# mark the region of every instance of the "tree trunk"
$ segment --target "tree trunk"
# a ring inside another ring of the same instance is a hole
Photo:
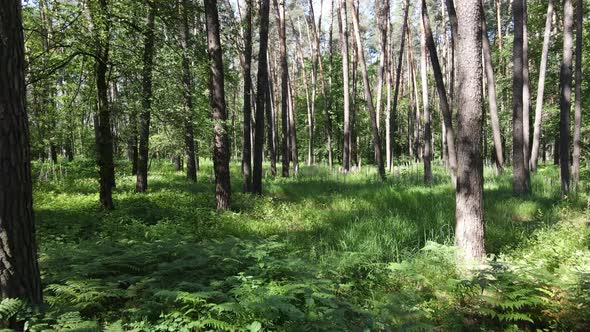
[[[439,61],[435,43],[430,26],[427,7],[423,5],[422,14],[423,12],[422,18],[425,29],[426,39],[426,43],[428,48],[438,92],[440,107],[443,118],[445,133],[444,132],[449,162],[449,166],[451,170],[452,176],[454,178],[457,172],[457,156],[455,146],[455,135],[452,124],[452,114],[447,95],[441,68]]]
[[[95,129],[97,154],[97,162],[99,166],[100,182],[100,204],[102,209],[106,210],[110,210],[114,208],[112,197],[112,191],[115,180],[113,157],[113,143],[110,122],[110,110],[108,100],[108,86],[107,77],[109,56],[110,22],[107,11],[107,0],[100,0],[97,4],[96,12],[92,11],[94,28],[101,31],[95,31],[96,45],[96,53],[95,72],[97,92],[97,105],[98,107],[96,121],[97,128]]]
[[[484,233],[483,195],[483,165],[481,156],[482,124],[482,75],[481,0],[458,0],[456,8],[459,21],[457,45],[458,81],[458,140],[457,151],[458,161],[456,196],[456,218],[455,241],[465,260],[479,260],[485,258]]]
[[[343,85],[344,118],[343,129],[344,142],[343,147],[343,171],[346,173],[350,171],[351,165],[351,156],[350,152],[352,143],[351,138],[350,107],[349,60],[348,49],[348,28],[347,15],[346,0],[340,0],[339,15],[339,28],[341,47],[342,63]]]
[[[269,0],[260,0],[260,25],[259,38],[260,42],[259,51],[257,82],[256,109],[255,119],[256,123],[255,133],[254,150],[253,181],[253,192],[262,196],[262,165],[264,141],[264,117],[265,113],[266,99],[269,92],[268,75],[268,62],[267,57],[269,25]]]
[[[229,209],[231,195],[230,172],[229,161],[230,163],[230,147],[227,121],[228,117],[226,107],[224,78],[223,55],[220,38],[220,28],[216,0],[205,0],[204,3],[206,19],[208,52],[210,61],[210,77],[209,81],[210,89],[210,104],[214,129],[213,159],[216,184],[216,200],[217,210],[223,211]]]
[[[367,100],[367,104],[369,112],[375,155],[376,162],[381,180],[384,181],[386,176],[383,159],[381,151],[381,143],[379,131],[377,127],[377,120],[373,104],[373,100],[371,90],[362,42],[360,34],[359,20],[358,17],[353,0],[347,0],[352,12],[352,18],[355,36],[358,52],[358,56],[362,74],[365,92],[365,96]]]
[[[450,62],[449,80],[449,97],[451,109],[451,114],[453,108],[455,104],[455,67],[457,62],[455,58],[456,48],[456,41],[458,37],[458,22],[454,2],[453,0],[445,0],[447,11],[448,12],[451,29],[451,46],[450,48],[451,54],[449,62]],[[452,128],[447,126],[447,129]]]
[[[1,241],[0,250],[0,299],[14,298],[21,299],[33,305],[42,304],[42,289],[37,258],[37,250],[32,199],[32,186],[29,141],[28,119],[26,111],[25,66],[25,54],[22,25],[21,0],[7,0],[0,7],[0,38],[3,42],[0,48],[0,81],[4,83],[0,93],[0,118],[2,119],[0,127],[0,158],[0,237]],[[24,322],[18,322],[14,318],[5,326],[0,326],[22,331],[24,327]]]
[[[513,190],[515,194],[520,195],[524,194],[528,191],[524,155],[523,117],[523,87],[524,83],[523,70],[523,54],[524,4],[524,0],[515,0],[512,7],[513,11],[514,23],[513,63],[513,156],[512,160],[513,168]]]
[[[296,116],[295,112],[296,108],[294,92],[294,88],[290,79],[289,81],[288,91],[289,93],[289,110],[288,114],[289,128],[289,136],[290,158],[293,164],[293,171],[296,176],[299,170],[298,155],[297,141],[296,126]],[[295,64],[293,64],[294,67],[292,72],[295,73]]]
[[[548,6],[546,19],[543,45],[539,75],[535,115],[533,140],[530,161],[530,171],[536,171],[538,162],[538,158],[541,136],[543,112],[543,102],[545,82],[551,34],[554,5],[553,0],[548,0]]]
[[[243,104],[243,139],[242,162],[242,171],[244,180],[243,187],[244,192],[252,192],[252,166],[251,162],[252,158],[252,150],[251,133],[252,111],[251,103],[252,93],[252,79],[251,74],[252,52],[252,0],[246,0],[246,5],[244,23],[245,27],[244,38],[244,56],[243,71],[244,81]]]
[[[490,114],[495,154],[496,165],[500,170],[504,167],[504,163],[500,123],[497,104],[496,84],[495,80],[489,39],[485,17],[485,14],[482,10],[482,16],[481,20],[482,28],[482,42],[485,65],[485,71],[487,82],[487,89]]]
[[[154,52],[155,30],[154,32],[155,10],[155,4],[152,4],[148,10],[146,31],[144,43],[143,66],[143,80],[142,103],[142,112],[140,116],[139,141],[139,152],[137,160],[136,192],[141,193],[146,191],[148,187],[148,169],[149,147],[150,124],[152,95],[152,79]]]
[[[576,98],[575,103],[573,149],[573,182],[575,187],[579,181],[581,147],[582,108],[582,70],[583,62],[582,64],[583,28],[583,0],[577,0],[576,7],[576,57],[575,80],[575,96]]]
[[[194,134],[193,123],[193,90],[192,77],[190,67],[189,53],[192,49],[192,44],[189,32],[188,14],[189,10],[189,0],[180,0],[182,4],[181,14],[180,40],[182,49],[182,80],[183,90],[184,108],[185,146],[187,162],[187,179],[191,182],[197,182],[195,154]]]
[[[289,165],[290,161],[289,140],[289,122],[288,118],[289,88],[289,77],[287,53],[286,40],[286,27],[284,22],[285,12],[284,0],[273,0],[276,13],[276,21],[279,33],[279,47],[281,70],[281,119],[282,137],[281,141],[282,153],[282,177],[289,177]]]
[[[564,0],[563,4],[564,8],[563,39],[563,56],[560,75],[560,125],[559,148],[560,160],[561,180],[562,196],[568,195],[570,191],[570,123],[571,101],[572,62],[573,44],[573,31],[574,17],[572,0]]]
[[[529,61],[528,32],[528,9],[527,0],[523,0],[523,151],[525,175],[527,182],[527,188],[530,188],[530,171],[529,167],[530,153],[530,113],[531,105],[530,84]]]
[[[273,77],[272,73],[273,71],[269,61],[268,72],[268,86],[265,98],[265,104],[266,108],[265,110],[267,129],[267,145],[269,154],[271,170],[271,174],[274,178],[277,174],[277,170],[276,166],[277,162],[278,137],[277,133],[278,131],[276,121],[278,107],[275,107],[275,99]],[[267,52],[268,59],[270,57]]]
[[[431,132],[430,115],[429,105],[428,88],[427,61],[426,34],[424,25],[422,21],[421,28],[421,62],[420,60],[421,68],[421,78],[422,84],[423,106],[424,132],[424,149],[423,153],[424,171],[424,180],[426,184],[431,184],[433,180],[432,176],[431,161],[432,157],[431,152],[431,140],[432,136]],[[422,0],[422,8],[426,7],[426,0]]]
[[[377,124],[378,129],[381,130],[380,124],[381,122],[381,116],[383,89],[385,82],[386,67],[388,62],[387,45],[388,38],[389,10],[389,0],[384,0],[376,3],[380,3],[378,10],[379,12],[377,15],[380,40],[379,68],[378,71],[377,98],[376,108]]]

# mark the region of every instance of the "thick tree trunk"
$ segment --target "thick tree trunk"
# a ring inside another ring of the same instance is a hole
[[[252,192],[252,150],[251,133],[252,111],[251,103],[252,95],[252,79],[251,74],[252,52],[252,0],[246,0],[246,5],[244,23],[245,27],[244,36],[244,56],[243,69],[244,83],[243,106],[243,142],[242,157],[243,189],[244,192]]]
[[[217,210],[223,211],[229,209],[231,196],[230,169],[229,165],[230,159],[230,147],[227,121],[228,117],[226,107],[224,78],[223,55],[220,37],[220,28],[216,0],[205,0],[204,3],[206,19],[207,33],[208,51],[210,62],[210,76],[209,80],[210,90],[210,104],[214,129],[213,159],[216,184],[216,200]]]
[[[151,5],[148,11],[145,38],[144,42],[143,69],[142,113],[140,114],[139,143],[139,152],[137,162],[136,192],[140,193],[146,191],[148,187],[148,169],[149,147],[150,124],[152,95],[152,79],[154,52],[155,30],[154,32],[155,10],[155,5]]]
[[[288,118],[289,88],[289,77],[287,53],[286,38],[286,28],[284,20],[285,12],[284,0],[273,0],[276,13],[276,21],[279,33],[279,50],[281,69],[281,119],[282,137],[281,141],[282,159],[282,177],[289,177],[290,152],[289,145],[289,122]]]
[[[0,93],[0,153],[0,240],[0,299],[19,298],[35,306],[42,303],[42,288],[37,260],[37,250],[32,199],[32,184],[30,158],[28,120],[26,110],[25,67],[25,54],[22,25],[21,0],[7,0],[0,7],[0,39],[3,43],[0,47],[0,82],[4,82]],[[5,326],[0,326],[22,331],[25,323],[12,320]]]
[[[259,38],[260,42],[259,51],[257,82],[256,111],[255,117],[256,125],[255,131],[253,177],[253,192],[262,196],[262,165],[264,142],[264,120],[265,110],[267,94],[269,94],[268,73],[268,61],[267,57],[268,45],[269,11],[269,0],[260,0],[260,25]]]
[[[513,156],[512,160],[513,168],[513,190],[515,194],[520,195],[525,194],[528,190],[526,171],[525,167],[524,150],[523,123],[523,87],[524,83],[523,70],[523,53],[524,5],[523,0],[515,0],[512,7],[513,11],[514,23],[513,63]]]
[[[530,171],[529,167],[530,153],[530,115],[531,103],[530,84],[529,61],[528,32],[528,9],[527,0],[523,0],[523,151],[525,175],[527,182],[527,188],[530,187]]]
[[[560,124],[559,149],[560,159],[561,181],[562,195],[568,195],[570,191],[570,123],[571,101],[572,62],[573,50],[573,36],[574,14],[572,0],[564,0],[563,4],[564,8],[563,27],[563,56],[560,75]]]
[[[492,61],[490,45],[484,11],[482,11],[482,17],[481,21],[482,27],[482,42],[485,65],[485,71],[487,82],[487,87],[490,116],[495,154],[496,165],[501,170],[504,165],[501,133],[500,124],[498,113],[497,101],[496,86]]]
[[[350,111],[350,90],[349,77],[348,30],[346,0],[340,0],[339,15],[339,27],[342,61],[343,89],[344,114],[343,133],[344,138],[343,149],[343,172],[349,172],[351,168],[351,134]]]
[[[550,42],[554,7],[554,3],[553,0],[548,0],[548,6],[545,26],[543,46],[540,65],[535,114],[533,140],[530,161],[530,171],[536,171],[538,162],[538,158],[542,127],[543,109],[543,102],[545,82],[547,67]]]
[[[181,13],[180,39],[182,50],[182,77],[184,108],[185,146],[187,162],[187,179],[191,182],[197,182],[195,154],[194,132],[193,125],[193,118],[192,114],[193,110],[193,86],[190,65],[189,52],[193,49],[189,32],[188,14],[189,8],[189,4],[188,0],[180,0],[182,4]]]
[[[432,176],[431,161],[432,157],[431,150],[431,143],[432,135],[431,131],[428,89],[427,60],[426,33],[424,25],[422,21],[421,28],[421,58],[420,62],[421,66],[422,95],[423,99],[423,108],[424,130],[424,148],[423,152],[424,172],[424,180],[426,184],[431,184],[433,180]],[[426,0],[422,0],[422,8],[426,7]]]
[[[440,107],[443,118],[445,132],[444,132],[449,162],[449,166],[451,170],[452,176],[454,178],[457,171],[457,156],[455,146],[455,135],[452,124],[452,119],[451,108],[448,100],[441,68],[439,61],[435,43],[430,26],[427,8],[426,9],[423,4],[422,18],[425,29],[426,39],[426,43],[428,48],[439,98]]]
[[[373,100],[371,90],[362,42],[360,34],[359,20],[353,0],[347,0],[352,12],[352,18],[355,36],[358,52],[359,63],[361,67],[361,73],[362,75],[369,114],[376,162],[381,180],[384,181],[386,177],[382,153],[381,152],[381,143],[379,131],[377,127],[377,120],[373,104]]]
[[[582,64],[583,28],[583,0],[577,0],[576,7],[576,57],[575,80],[575,96],[576,98],[575,103],[574,126],[573,149],[573,182],[575,187],[579,181],[580,169],[581,145],[582,110],[582,70],[583,62]]]
[[[459,22],[457,44],[458,82],[458,141],[457,150],[458,162],[456,196],[456,216],[455,243],[460,249],[464,259],[469,260],[479,260],[485,258],[484,233],[483,195],[483,165],[481,156],[482,124],[482,74],[481,1],[477,0],[458,0],[456,8]]]

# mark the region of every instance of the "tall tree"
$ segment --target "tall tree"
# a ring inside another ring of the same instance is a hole
[[[144,40],[142,91],[142,111],[140,115],[139,134],[139,147],[137,163],[136,192],[145,192],[148,187],[148,169],[149,147],[150,121],[151,116],[152,90],[152,79],[154,52],[155,33],[154,29],[155,21],[155,4],[151,4],[148,10],[146,28]]]
[[[568,195],[570,191],[570,123],[571,101],[572,66],[573,48],[573,36],[574,12],[572,0],[563,0],[563,55],[560,73],[560,104],[559,147],[561,178],[561,183],[562,195]]]
[[[482,45],[484,57],[485,72],[487,81],[487,85],[488,99],[492,129],[492,135],[494,144],[496,164],[502,170],[504,162],[502,143],[500,124],[498,113],[497,101],[496,86],[492,61],[492,57],[484,10],[482,12],[482,16],[481,20],[482,28]]]
[[[529,167],[530,153],[530,116],[531,102],[530,83],[529,60],[529,54],[528,21],[528,7],[527,0],[523,0],[523,76],[523,153],[524,160],[523,162],[527,184],[527,188],[530,187],[530,171]]]
[[[281,116],[282,138],[281,142],[282,152],[282,177],[289,177],[290,152],[289,145],[289,118],[288,114],[289,92],[289,76],[286,40],[286,26],[284,21],[285,13],[285,9],[284,0],[273,0],[274,8],[275,6],[277,27],[279,34],[279,52],[281,68]]]
[[[582,69],[583,65],[582,60],[583,48],[582,50],[583,42],[583,0],[577,0],[576,7],[576,57],[575,80],[575,103],[574,126],[573,149],[573,180],[574,186],[578,184],[580,172],[581,141],[582,113]]]
[[[253,175],[253,192],[262,195],[262,166],[264,137],[264,122],[265,108],[271,105],[266,106],[266,100],[269,89],[268,79],[268,58],[267,60],[269,21],[269,0],[260,0],[260,14],[259,47],[256,100],[255,121],[256,125],[255,130]]]
[[[348,28],[347,15],[346,0],[340,0],[339,9],[339,29],[341,48],[342,62],[343,88],[344,117],[343,130],[344,141],[343,146],[343,168],[344,172],[350,172],[351,162],[350,147],[352,143],[351,137],[350,106],[349,60],[348,41]]]
[[[543,44],[539,74],[539,79],[538,83],[536,104],[534,126],[534,130],[530,162],[530,170],[535,171],[537,167],[541,137],[541,128],[543,116],[543,104],[545,81],[546,76],[550,41],[554,7],[554,0],[548,0],[548,6],[545,25]]]
[[[463,257],[468,260],[479,260],[485,256],[484,235],[483,188],[482,135],[482,64],[481,13],[482,9],[480,0],[457,0],[456,5],[458,22],[457,47],[458,81],[458,127],[457,134],[458,138],[457,151],[458,162],[456,196],[456,214],[455,243],[461,249]]]
[[[205,0],[204,3],[206,19],[208,50],[210,61],[210,76],[209,80],[210,100],[214,130],[213,159],[216,184],[216,201],[218,210],[229,210],[231,193],[230,174],[230,147],[227,121],[228,117],[226,107],[224,78],[223,55],[220,37],[220,29],[217,6],[217,0]]]
[[[187,179],[192,182],[197,182],[197,175],[195,155],[195,146],[194,137],[193,118],[192,114],[193,110],[193,86],[189,54],[192,49],[192,39],[190,35],[189,22],[188,17],[190,9],[190,5],[189,0],[178,0],[181,2],[180,7],[180,42],[182,50],[182,80],[183,94],[185,146],[187,162],[186,161],[187,171]]]
[[[424,148],[423,152],[424,172],[424,181],[428,184],[432,183],[432,177],[431,158],[432,160],[431,145],[432,135],[431,130],[428,88],[427,58],[426,34],[423,20],[420,25],[421,31],[420,39],[421,51],[420,63],[421,65],[421,73],[423,105],[424,133]],[[425,0],[423,0],[423,8],[424,4]]]
[[[377,124],[380,130],[383,89],[386,78],[386,69],[388,62],[387,44],[388,38],[389,14],[389,0],[382,0],[375,3],[379,3],[379,4],[377,17],[380,41],[379,46],[380,46],[379,59],[378,80],[377,89],[377,99],[376,106]]]
[[[251,101],[252,97],[252,79],[251,74],[252,52],[252,0],[246,0],[245,17],[243,23],[245,27],[244,34],[244,59],[243,66],[244,88],[243,95],[243,138],[242,161],[242,171],[244,180],[243,189],[244,192],[252,192],[252,150],[251,133],[252,111],[252,105]]]
[[[32,183],[31,174],[28,121],[26,109],[25,68],[25,54],[20,0],[6,0],[0,7],[0,57],[0,81],[4,82],[0,92],[0,117],[2,124],[0,128],[0,186],[0,277],[0,298],[20,298],[34,305],[42,303],[42,289],[38,264],[32,198]],[[5,327],[23,331],[23,323],[13,320]]]
[[[385,181],[385,171],[382,153],[381,152],[381,141],[379,131],[377,127],[377,121],[376,117],[368,74],[360,31],[358,14],[355,7],[353,0],[347,0],[352,12],[352,18],[356,43],[358,51],[358,60],[361,67],[361,74],[362,74],[366,100],[369,112],[370,121],[376,162],[381,180]]]
[[[108,71],[111,25],[108,10],[108,0],[101,0],[92,4],[90,9],[95,40],[95,73],[97,97],[97,115],[95,118],[95,135],[97,155],[97,164],[99,165],[100,185],[100,204],[102,209],[106,210],[110,210],[114,208],[112,197],[112,192],[115,182],[115,177],[113,157],[113,141],[111,129],[107,75]]]
[[[523,70],[523,40],[524,0],[514,0],[512,7],[514,20],[513,64],[513,156],[512,160],[513,166],[513,190],[515,194],[520,195],[527,192],[527,180],[524,155],[523,118],[523,87],[524,83]]]

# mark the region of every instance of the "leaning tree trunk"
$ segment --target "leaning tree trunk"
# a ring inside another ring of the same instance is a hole
[[[551,33],[554,5],[552,0],[548,0],[548,7],[545,25],[543,46],[541,58],[541,62],[539,72],[539,76],[534,125],[534,130],[530,162],[530,171],[536,171],[538,163],[538,159],[541,136],[543,112],[543,102],[545,82]]]
[[[252,52],[252,0],[246,0],[246,5],[244,22],[245,26],[244,37],[244,55],[243,72],[244,80],[243,103],[243,139],[242,162],[242,171],[244,180],[243,189],[244,192],[252,192],[252,150],[251,133],[252,111],[251,103],[252,93],[252,79],[251,74]]]
[[[423,101],[424,136],[424,148],[423,152],[424,172],[424,180],[426,184],[431,184],[433,180],[432,176],[431,161],[432,157],[431,150],[431,142],[432,136],[431,132],[430,115],[429,105],[428,88],[427,61],[426,34],[424,25],[422,21],[421,28],[421,55],[420,59],[421,69],[422,93]],[[422,0],[422,8],[426,7],[426,0]]]
[[[481,155],[482,125],[482,62],[481,13],[482,9],[480,0],[458,0],[456,8],[459,22],[457,44],[458,84],[458,138],[457,151],[458,161],[456,196],[456,217],[455,242],[461,251],[462,257],[467,260],[479,260],[485,258],[484,233],[483,195],[483,164]]]
[[[438,94],[439,96],[439,102],[444,124],[445,132],[444,132],[449,162],[449,166],[451,170],[451,174],[453,178],[453,182],[455,182],[454,178],[457,171],[457,157],[455,145],[455,134],[453,129],[452,120],[451,108],[448,100],[441,68],[439,61],[435,43],[430,26],[427,8],[423,2],[422,14],[422,18],[425,29],[426,39],[426,43],[428,47]]]
[[[30,158],[28,120],[26,110],[25,67],[25,54],[20,0],[7,0],[0,7],[0,41],[0,82],[4,82],[0,93],[0,151],[0,299],[17,298],[35,305],[42,303],[42,289],[38,264],[32,198],[32,184]],[[5,327],[0,323],[0,328],[4,327],[22,331],[25,323],[11,319]]]
[[[155,3],[148,9],[147,23],[147,27],[144,44],[143,65],[143,78],[142,113],[140,114],[139,143],[139,147],[137,163],[136,192],[145,192],[148,187],[148,169],[149,147],[150,124],[152,95],[152,79],[154,52],[154,48],[155,34],[154,30],[155,10]]]
[[[343,90],[344,113],[343,134],[344,138],[343,149],[343,172],[349,172],[351,167],[351,159],[350,148],[352,143],[351,138],[350,106],[349,62],[348,47],[348,28],[347,15],[346,0],[340,0],[339,17],[339,28],[342,60]]]
[[[256,101],[254,154],[253,177],[253,192],[262,196],[262,165],[264,141],[264,123],[265,107],[270,107],[266,105],[266,100],[269,87],[268,80],[268,61],[267,57],[268,53],[269,13],[269,0],[260,0],[260,23],[259,40],[260,40],[258,64]]]
[[[485,17],[485,14],[482,10],[482,16],[481,20],[482,28],[482,42],[485,65],[485,72],[487,81],[488,103],[489,101],[490,116],[492,128],[492,135],[494,144],[496,161],[497,166],[501,170],[504,164],[500,123],[497,104],[496,84],[495,80],[491,54],[490,44]]]
[[[568,195],[570,191],[570,123],[571,101],[572,62],[573,44],[573,32],[574,16],[572,0],[564,0],[563,4],[564,8],[563,39],[563,56],[560,75],[560,84],[561,88],[560,95],[560,124],[559,149],[561,177],[561,183],[562,195]]]
[[[216,184],[216,200],[217,210],[227,210],[230,206],[231,189],[230,178],[230,147],[227,121],[228,117],[226,107],[224,77],[223,56],[220,38],[220,28],[216,0],[205,0],[204,3],[206,19],[208,52],[210,60],[210,77],[209,81],[210,89],[210,104],[214,129],[213,159]]]
[[[182,50],[182,82],[183,90],[184,108],[185,146],[187,161],[187,179],[192,182],[197,182],[195,152],[195,148],[193,122],[193,118],[192,114],[193,110],[193,89],[192,76],[190,66],[189,52],[191,51],[192,47],[191,39],[189,33],[188,13],[189,9],[189,0],[182,0],[180,35],[180,39]]]
[[[515,194],[521,195],[527,192],[528,190],[524,156],[523,117],[523,85],[524,81],[523,72],[523,19],[524,7],[523,0],[515,0],[512,6],[514,19],[513,67],[513,156],[512,160],[513,168],[513,190]]]
[[[361,67],[361,72],[363,79],[366,100],[369,112],[370,121],[373,139],[373,143],[376,162],[381,180],[384,181],[386,177],[382,153],[381,152],[381,143],[379,131],[377,127],[377,122],[371,90],[362,42],[360,34],[359,20],[353,0],[347,0],[352,12],[352,18],[356,43],[357,44],[359,63]]]
[[[576,96],[575,104],[573,150],[573,182],[575,187],[579,181],[581,148],[581,142],[582,110],[582,65],[583,67],[582,59],[583,33],[583,0],[577,0],[576,9],[576,57],[575,80],[575,98]]]
[[[97,103],[98,107],[96,121],[97,128],[95,128],[97,153],[97,162],[99,166],[100,184],[100,204],[103,210],[110,210],[114,208],[112,197],[112,192],[115,182],[115,178],[113,156],[113,142],[110,121],[110,110],[108,100],[108,85],[107,78],[109,55],[109,48],[110,22],[107,11],[107,0],[100,0],[97,5],[96,11],[93,11],[94,28],[101,31],[95,31],[96,39],[96,54],[95,73],[97,93]]]

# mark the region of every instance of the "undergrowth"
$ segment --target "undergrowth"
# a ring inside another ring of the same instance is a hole
[[[34,309],[17,300],[3,298],[0,304],[0,323],[16,317],[25,320],[28,331],[369,331],[418,330],[590,330],[590,240],[588,201],[584,184],[573,197],[559,198],[558,171],[553,167],[542,168],[533,178],[533,195],[517,198],[512,195],[510,174],[497,176],[486,169],[485,199],[486,247],[490,257],[483,266],[469,272],[457,265],[453,239],[454,217],[454,192],[443,168],[436,168],[434,185],[423,186],[420,166],[397,167],[386,183],[380,183],[372,167],[351,175],[331,174],[323,167],[306,167],[293,179],[265,178],[265,196],[259,197],[234,192],[231,212],[215,213],[211,165],[205,161],[197,184],[190,184],[164,160],[151,164],[149,194],[136,195],[128,164],[120,162],[117,168],[116,210],[105,214],[97,209],[96,170],[91,160],[79,160],[58,165],[35,164],[35,206],[45,305]],[[233,168],[233,188],[241,188],[238,168]]]

